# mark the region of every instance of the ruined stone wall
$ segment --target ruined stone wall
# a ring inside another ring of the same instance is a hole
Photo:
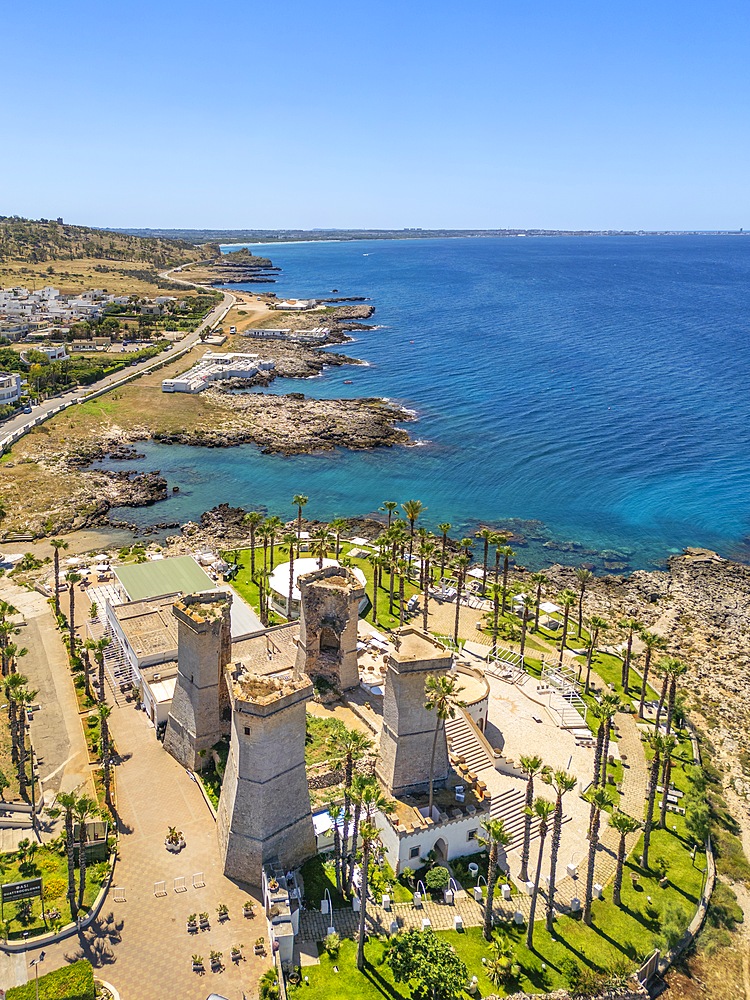
[[[298,580],[301,596],[300,631],[296,666],[299,671],[307,673],[313,679],[322,678],[340,692],[356,687],[359,682],[357,659],[357,626],[360,602],[364,596],[364,591],[356,577],[345,567],[330,566],[301,576]],[[326,636],[330,639],[334,636],[338,649],[325,649]]]

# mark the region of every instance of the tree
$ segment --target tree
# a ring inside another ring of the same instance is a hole
[[[671,780],[672,758],[674,752],[677,746],[677,740],[674,735],[668,734],[663,738],[662,755],[662,789],[663,787],[659,824],[662,829],[666,829],[666,819],[669,789]]]
[[[69,572],[67,575],[67,580],[69,587],[69,622],[70,652],[71,658],[76,655],[75,613],[75,585],[82,580],[82,576],[76,572]]]
[[[4,801],[4,791],[10,787],[10,782],[8,778],[4,772],[0,768],[0,801]]]
[[[26,676],[18,673],[13,673],[5,677],[4,692],[8,705],[9,728],[11,737],[11,759],[14,764],[18,764],[19,752],[18,713],[18,700],[19,692],[25,689],[28,680]]]
[[[591,925],[591,908],[593,897],[593,889],[596,857],[599,841],[599,835],[601,812],[611,805],[611,801],[603,789],[592,789],[586,796],[593,809],[593,820],[589,833],[589,844],[588,861],[583,921],[587,925]]]
[[[679,661],[675,660],[671,660],[669,664],[668,672],[670,677],[667,717],[666,724],[666,731],[668,735],[671,731],[675,707],[677,678],[685,674],[687,669],[685,665]]]
[[[456,608],[454,626],[454,642],[457,647],[459,642],[460,618],[461,602],[466,572],[471,564],[471,560],[469,556],[464,554],[459,556],[456,560],[457,578],[457,583]]]
[[[282,540],[283,544],[287,546],[289,555],[289,579],[287,601],[287,618],[291,620],[294,584],[294,567],[295,555],[294,555],[296,536],[292,531],[283,536]]]
[[[593,714],[599,720],[593,765],[593,772],[592,785],[596,788],[600,783],[603,766],[605,738],[607,734],[607,720],[613,716],[619,705],[619,698],[613,694],[608,694],[603,696],[600,702],[592,707]]]
[[[613,886],[613,903],[617,906],[621,906],[621,891],[626,848],[626,837],[641,827],[640,822],[626,813],[619,811],[614,812],[610,818],[610,824],[620,834],[618,846],[615,876]]]
[[[423,628],[426,633],[428,630],[428,625],[429,605],[432,571],[432,562],[437,552],[437,547],[435,543],[427,541],[422,544],[420,550],[420,554],[423,560]]]
[[[546,918],[546,927],[549,932],[553,933],[555,884],[557,863],[560,845],[563,819],[563,799],[564,795],[575,788],[577,783],[577,777],[563,770],[558,770],[553,773],[549,772],[543,779],[555,789],[556,797],[553,820],[550,861],[549,886],[547,897]]]
[[[534,755],[520,756],[520,766],[527,779],[526,783],[524,833],[521,857],[521,864],[520,881],[529,882],[528,872],[532,819],[530,811],[534,800],[534,780],[537,775],[542,776],[550,770],[544,765],[541,757]]]
[[[343,727],[333,732],[328,738],[327,743],[329,762],[333,769],[344,768],[344,819],[342,839],[342,882],[346,885],[346,863],[348,850],[349,822],[351,803],[351,790],[355,765],[372,752],[374,743],[361,732]]]
[[[535,586],[535,604],[534,631],[538,631],[539,625],[540,604],[544,585],[550,581],[544,572],[536,572],[531,575],[531,581]]]
[[[409,500],[402,504],[402,508],[409,523],[409,557],[408,564],[409,575],[411,575],[413,550],[414,538],[416,521],[423,512],[427,509],[420,500]]]
[[[491,529],[484,527],[477,532],[477,536],[483,540],[483,558],[482,595],[486,595],[489,549],[490,543],[495,534]]]
[[[576,594],[571,590],[567,588],[562,591],[559,599],[563,609],[563,625],[559,651],[559,664],[562,664],[564,651],[567,644],[567,636],[570,611],[576,600]]]
[[[362,842],[362,862],[360,892],[360,913],[357,958],[357,968],[361,971],[364,966],[364,948],[366,928],[366,911],[367,907],[369,868],[371,852],[379,837],[378,829],[374,821],[375,812],[388,813],[395,809],[395,804],[385,796],[375,780],[364,788],[362,795],[361,804],[363,813],[366,818],[360,824],[359,831]]]
[[[644,718],[644,707],[651,661],[654,652],[665,649],[667,644],[665,639],[661,636],[644,628],[640,631],[639,636],[645,647],[644,665],[643,665],[641,689],[638,713],[639,718]]]
[[[394,512],[397,511],[398,505],[397,501],[385,501],[380,509],[387,512],[387,527],[390,528],[393,520]]]
[[[493,605],[493,614],[492,633],[493,637],[492,650],[493,655],[497,654],[499,626],[499,619],[500,607],[502,596],[502,585],[499,583],[494,583],[490,585],[490,595]]]
[[[21,796],[25,797],[28,782],[26,772],[26,712],[38,694],[36,690],[31,691],[24,687],[16,692],[16,699],[18,706],[18,718],[17,722],[18,736],[18,771],[19,789]],[[36,780],[32,774],[32,783]]]
[[[529,618],[534,606],[534,599],[528,594],[522,594],[522,620],[520,646],[520,654],[522,661],[524,656],[528,624]]]
[[[50,543],[54,550],[54,568],[55,590],[55,614],[58,618],[60,614],[60,604],[59,600],[60,586],[60,567],[59,563],[61,550],[68,549],[68,543],[61,539],[51,539]]]
[[[265,523],[268,527],[269,531],[270,555],[270,569],[273,570],[275,561],[275,544],[278,531],[283,527],[281,519],[275,515],[268,518]]]
[[[497,548],[496,552],[503,556],[502,597],[502,613],[505,614],[506,610],[508,583],[509,564],[511,559],[515,554],[514,550],[509,545],[502,545]]]
[[[441,585],[445,575],[445,571],[447,548],[448,533],[450,532],[452,525],[448,522],[443,522],[438,525],[438,530],[441,534],[442,538],[440,571],[441,579]]]
[[[460,693],[463,689],[454,677],[448,674],[437,675],[429,674],[425,681],[425,702],[424,706],[427,711],[435,712],[436,720],[430,761],[429,784],[428,816],[432,818],[434,783],[435,761],[438,738],[441,730],[444,730],[446,720],[454,718],[457,708],[462,707],[464,703],[459,698]]]
[[[618,696],[613,694],[608,696],[603,697],[600,703],[601,712],[600,719],[604,729],[604,733],[600,771],[600,784],[606,788],[609,756],[609,748],[614,716],[621,707]]]
[[[59,792],[56,798],[57,808],[64,811],[65,840],[67,861],[68,885],[67,895],[70,908],[71,920],[75,921],[77,917],[78,907],[76,900],[75,860],[74,823],[74,816],[76,812],[78,801],[78,797],[75,791],[66,793]]]
[[[650,772],[650,781],[644,826],[643,853],[643,867],[648,869],[650,843],[655,802],[661,762],[661,755],[664,748],[664,738],[656,731],[648,735],[648,744],[653,754]]]
[[[338,891],[342,893],[342,862],[341,839],[340,824],[343,817],[343,808],[337,803],[332,801],[327,804],[327,814],[332,823],[334,842],[334,855],[336,886]]]
[[[589,694],[590,688],[590,678],[593,654],[596,648],[600,634],[609,628],[608,622],[600,616],[595,615],[591,617],[589,624],[590,635],[587,652],[585,688],[585,694]]]
[[[255,579],[255,555],[256,531],[263,522],[263,515],[259,512],[253,511],[246,514],[243,521],[248,524],[250,532],[250,557],[251,579],[253,582]]]
[[[537,864],[531,901],[530,912],[527,929],[526,942],[527,948],[533,949],[534,922],[543,860],[544,847],[547,835],[549,818],[555,807],[552,802],[542,798],[536,798],[531,811],[531,818],[539,820],[539,848]]]
[[[342,532],[346,530],[348,523],[346,519],[338,517],[331,521],[330,528],[335,537],[335,558],[338,562],[340,556],[341,538]]]
[[[75,819],[79,826],[78,846],[79,850],[79,875],[78,908],[82,908],[83,904],[86,881],[86,869],[87,865],[86,852],[86,845],[88,837],[87,828],[87,821],[96,817],[99,813],[96,802],[91,798],[85,795],[78,798],[74,811]]]
[[[575,569],[575,576],[579,587],[578,610],[578,628],[577,633],[579,637],[582,635],[583,627],[583,601],[586,589],[589,583],[593,578],[594,574],[591,570],[582,566]]]
[[[105,695],[104,691],[105,659],[105,654],[106,650],[110,644],[110,639],[105,636],[98,640],[91,642],[87,641],[86,646],[93,651],[95,660],[98,668],[98,681],[99,701],[103,703]]]
[[[641,631],[643,627],[641,623],[634,617],[627,617],[619,621],[619,627],[625,630],[626,634],[626,652],[623,660],[621,680],[625,697],[627,698],[629,693],[629,677],[632,652],[632,646],[634,634]]]
[[[100,721],[101,741],[102,775],[105,794],[105,800],[108,806],[111,807],[111,744],[109,730],[109,718],[111,714],[111,708],[101,701],[97,707],[97,713]]]
[[[511,836],[505,830],[503,820],[489,818],[482,821],[483,835],[477,837],[478,842],[488,848],[487,898],[484,912],[483,933],[486,940],[490,942],[492,935],[492,912],[495,888],[498,878],[498,858],[499,848],[507,846],[511,840]]]
[[[397,983],[416,984],[410,992],[415,997],[433,1000],[457,1000],[463,996],[469,976],[467,967],[447,941],[440,938],[431,929],[423,931],[411,930],[394,935],[389,941],[386,951],[385,958]]]
[[[297,507],[297,542],[296,555],[298,559],[300,555],[300,540],[302,525],[302,510],[309,500],[308,496],[301,494],[297,494],[292,499],[292,504]]]
[[[405,581],[409,571],[409,565],[405,559],[398,559],[396,567],[399,583],[399,626],[403,626],[405,617]]]
[[[350,793],[351,801],[354,805],[354,811],[352,819],[352,855],[356,854],[359,837],[359,829],[363,805],[367,808],[370,795],[369,787],[376,782],[375,776],[355,774],[352,780],[352,784]],[[351,893],[351,889],[354,865],[349,864],[345,887],[347,894]]]
[[[318,569],[322,569],[324,559],[327,558],[333,540],[333,536],[330,532],[327,526],[324,525],[316,530],[313,534],[313,538],[311,548],[312,555],[318,558]]]

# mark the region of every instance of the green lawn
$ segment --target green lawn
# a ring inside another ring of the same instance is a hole
[[[308,767],[325,762],[329,756],[327,742],[330,736],[337,732],[345,731],[345,727],[342,721],[332,718],[322,718],[308,714],[306,720],[305,762]]]
[[[95,990],[92,964],[85,960],[80,960],[55,971],[39,976],[37,993],[37,984],[33,977],[24,986],[14,987],[8,990],[7,995],[8,1000],[34,1000],[38,996],[39,1000],[94,1000]]]
[[[333,860],[327,861],[321,854],[307,861],[301,868],[301,873],[304,884],[305,902],[308,907],[320,908],[320,902],[324,897],[327,889],[330,893],[334,909],[344,907],[346,903],[343,896],[336,888],[335,868]]]

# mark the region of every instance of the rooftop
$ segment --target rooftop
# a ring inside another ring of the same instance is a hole
[[[129,645],[138,658],[146,658],[161,654],[173,655],[177,649],[177,624],[172,614],[173,597],[139,601],[113,607],[112,610]]]
[[[165,559],[130,565],[121,565],[113,567],[114,572],[130,601],[138,601],[166,595],[194,593],[214,589],[216,585],[191,556],[179,556]]]
[[[294,584],[292,596],[293,600],[300,601],[301,595],[298,584],[298,578],[319,569],[318,558],[301,558],[295,560],[293,571]],[[272,590],[286,598],[288,594],[289,584],[289,561],[276,565],[269,579],[269,585]],[[321,581],[322,585],[345,587],[348,583],[341,577],[333,577]],[[366,577],[362,570],[357,567],[352,567],[351,571],[363,588],[366,584]],[[335,559],[323,558],[323,568],[336,567],[340,565]]]
[[[233,643],[232,654],[234,659],[241,662],[246,669],[257,674],[272,674],[291,669],[295,664],[300,623],[296,622],[272,629],[262,634]]]
[[[416,661],[443,658],[451,658],[452,654],[444,645],[424,632],[411,626],[406,626],[396,630],[394,644],[396,649],[392,655],[397,661]]]

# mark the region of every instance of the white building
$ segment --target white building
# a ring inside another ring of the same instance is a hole
[[[162,392],[174,392],[197,393],[209,387],[211,382],[235,378],[251,379],[261,371],[272,370],[275,362],[261,360],[257,354],[235,353],[218,354],[208,351],[196,365],[183,375],[162,380]]]
[[[20,399],[21,391],[21,374],[0,372],[0,405],[6,405],[15,403]]]
[[[286,617],[289,590],[290,568],[290,562],[277,564],[268,580],[270,591],[270,603],[274,611]],[[301,596],[298,584],[298,578],[319,568],[319,560],[315,558],[301,558],[294,561],[291,613],[290,617],[294,619],[298,618]],[[366,587],[366,578],[364,572],[358,567],[352,567],[351,570],[362,587]],[[338,561],[327,558],[322,560],[323,567],[338,566]],[[360,603],[359,612],[364,611],[369,600],[365,596]]]

